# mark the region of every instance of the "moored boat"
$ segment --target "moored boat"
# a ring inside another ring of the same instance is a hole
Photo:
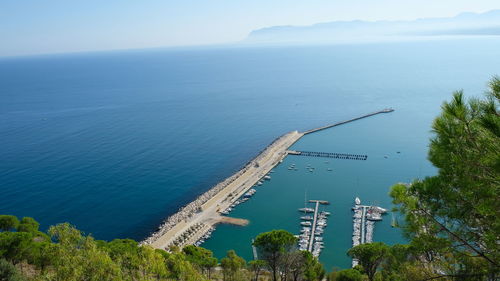
[[[355,199],[355,203],[356,205],[360,205],[361,203],[360,199],[358,198],[360,197],[356,197]]]

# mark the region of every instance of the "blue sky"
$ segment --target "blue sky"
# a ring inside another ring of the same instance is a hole
[[[240,41],[252,30],[273,25],[302,25],[339,20],[390,20],[453,16],[463,11],[482,12],[500,8],[500,0],[287,0],[207,0],[203,1],[189,0],[176,1],[164,0],[99,0],[44,0],[0,0],[0,56],[122,49],[170,46],[215,44]]]

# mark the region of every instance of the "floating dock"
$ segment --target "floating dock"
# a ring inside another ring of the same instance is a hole
[[[367,160],[368,155],[356,154],[337,153],[325,152],[321,152],[301,151],[289,150],[288,153],[290,155],[303,156],[314,157],[333,158],[337,159],[358,160]]]

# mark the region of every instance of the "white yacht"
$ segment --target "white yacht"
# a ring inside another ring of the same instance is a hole
[[[314,209],[305,207],[306,208],[300,208],[298,209],[299,211],[309,213],[307,212],[312,213],[314,212]]]

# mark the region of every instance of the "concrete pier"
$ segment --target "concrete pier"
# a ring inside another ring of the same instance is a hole
[[[361,226],[361,239],[360,243],[363,244],[365,243],[366,237],[366,209],[369,207],[367,206],[361,206],[362,208]]]
[[[372,116],[383,113],[389,113],[394,111],[395,110],[391,108],[387,108],[382,110],[371,113],[354,118],[344,121],[324,126],[306,131],[305,133],[304,131],[304,135],[316,132],[327,129],[344,124],[358,120]]]
[[[311,229],[311,234],[308,247],[308,251],[311,252],[314,244],[314,240],[316,228],[318,212],[320,201],[318,200],[310,200],[310,202],[313,201],[315,201],[315,207],[313,219],[313,223]]]

